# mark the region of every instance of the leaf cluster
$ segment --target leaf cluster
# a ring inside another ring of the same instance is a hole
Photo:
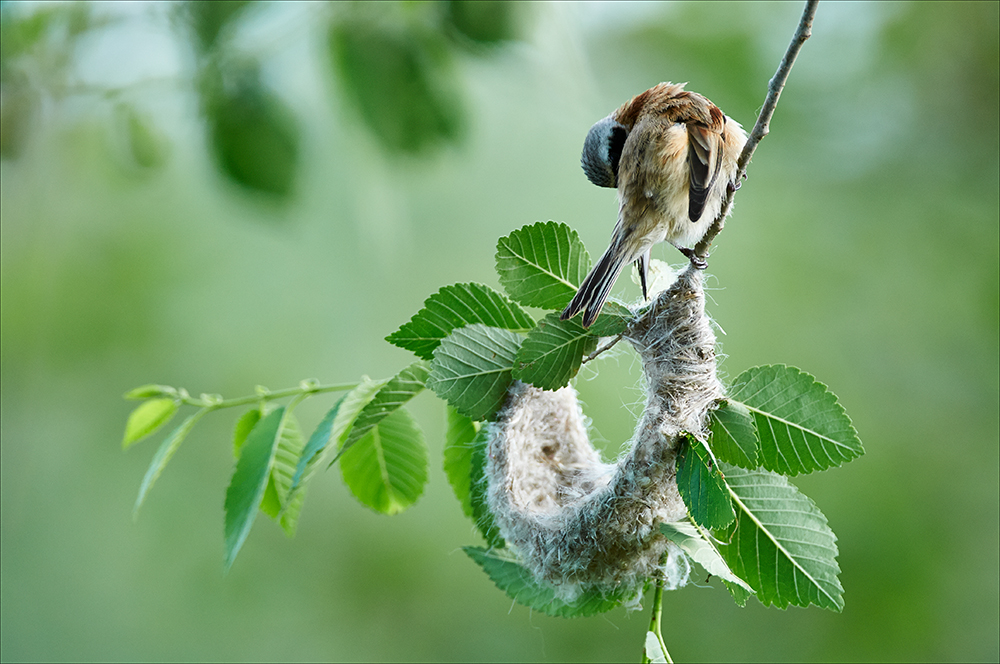
[[[795,368],[776,365],[749,369],[735,380],[729,399],[723,400],[711,414],[711,435],[703,441],[690,436],[681,444],[677,464],[677,485],[689,513],[690,522],[661,524],[660,531],[711,575],[719,577],[741,607],[752,594],[764,604],[778,607],[815,605],[836,611],[843,609],[843,591],[838,578],[836,538],[819,508],[784,476],[835,467],[864,453],[861,442],[842,407],[824,385]],[[587,591],[571,605],[556,599],[551,589],[538,585],[516,559],[500,550],[504,543],[491,533],[489,516],[474,512],[473,517],[492,549],[469,547],[465,549],[499,587],[518,602],[553,616],[586,616],[619,606],[624,598]],[[466,435],[449,436],[446,459],[450,453],[456,471],[448,475],[461,501],[470,495],[475,505],[475,485],[471,491],[454,479],[468,476],[469,468],[476,469],[474,457],[485,449],[485,440],[473,434],[475,424],[452,411],[449,431],[467,431]]]
[[[297,388],[274,393],[260,387],[256,395],[226,401],[211,394],[192,399],[185,391],[166,386],[150,385],[134,389],[125,398],[145,399],[129,416],[122,447],[128,448],[163,427],[183,404],[199,408],[163,439],[143,479],[135,506],[136,515],[161,472],[200,418],[210,412],[222,408],[251,405],[235,423],[232,439],[235,467],[226,492],[224,533],[226,570],[231,566],[251,530],[259,510],[280,524],[289,536],[294,534],[310,480],[318,469],[339,459],[344,481],[358,500],[379,513],[394,514],[407,508],[419,498],[427,481],[428,453],[422,430],[403,405],[422,390],[427,371],[426,362],[417,361],[389,380],[374,381],[364,377],[359,384],[323,386],[307,381]],[[294,412],[296,407],[305,399],[323,392],[345,391],[306,440]],[[288,406],[276,406],[273,400],[293,396]]]
[[[467,52],[480,57],[517,38],[521,9],[516,3],[490,2],[397,3],[345,3],[341,5],[314,5],[304,10],[309,25],[296,25],[298,37],[318,23],[325,37],[325,48],[319,50],[334,85],[375,142],[390,155],[422,156],[462,140],[467,113],[456,59]],[[169,12],[179,39],[184,40],[194,56],[194,77],[183,81],[197,96],[207,147],[220,174],[229,182],[279,203],[293,196],[301,164],[303,138],[299,115],[262,75],[275,46],[288,35],[269,30],[266,40],[240,40],[240,30],[268,7],[240,0],[215,1],[189,0],[173,5]],[[77,38],[104,25],[85,2],[60,6],[10,7],[4,2],[2,47],[3,121],[0,131],[0,158],[17,159],[26,143],[46,94],[67,95]],[[137,107],[128,88],[80,90],[113,100],[116,114],[113,141],[120,146],[128,166],[140,174],[162,166],[169,152],[169,140],[156,128],[151,115]]]
[[[776,365],[749,369],[734,381],[729,395],[711,414],[711,433],[707,440],[686,439],[678,455],[677,483],[693,523],[664,525],[664,533],[713,574],[722,578],[740,605],[753,593],[766,605],[814,604],[839,611],[843,606],[835,539],[819,509],[783,477],[835,467],[864,453],[857,434],[835,396],[813,377],[794,368]],[[445,450],[446,469],[458,499],[492,548],[466,548],[467,553],[515,600],[552,615],[585,615],[619,605],[621,599],[586,594],[571,606],[558,601],[508,554],[495,553],[505,546],[483,504],[482,469],[485,441],[479,423],[494,419],[513,379],[551,390],[564,386],[576,375],[585,356],[594,351],[600,336],[623,333],[633,313],[613,301],[589,331],[573,320],[560,322],[557,311],[564,307],[590,268],[590,257],[574,230],[552,222],[523,227],[497,242],[496,266],[505,295],[480,284],[460,284],[443,288],[426,301],[423,309],[386,340],[431,361],[427,386],[449,403],[449,435]],[[520,305],[554,310],[531,325]]]
[[[43,101],[43,84],[46,92],[57,98],[65,94],[72,79],[72,61],[81,38],[90,30],[104,26],[108,21],[96,16],[92,6],[87,3],[42,4],[31,7],[17,3],[4,2],[0,7],[0,84],[4,90],[0,100],[0,159],[17,159],[26,147],[31,133],[37,127]]]
[[[476,282],[446,286],[428,298],[413,317],[387,338],[391,343],[414,352],[420,358],[390,378],[378,381],[366,378],[351,386],[323,386],[307,381],[296,389],[273,392],[259,387],[256,395],[227,401],[209,394],[194,399],[183,390],[151,384],[126,393],[126,398],[144,400],[129,416],[123,444],[126,449],[160,429],[186,404],[199,408],[163,439],[142,482],[135,506],[136,514],[165,467],[201,417],[222,407],[249,406],[233,427],[232,447],[236,463],[225,500],[225,563],[231,567],[260,510],[279,523],[289,535],[294,534],[308,485],[316,470],[339,461],[342,477],[358,501],[378,512],[391,515],[409,508],[421,495],[428,478],[428,453],[423,433],[404,405],[427,386],[449,404],[449,438],[445,450],[445,468],[466,513],[475,519],[491,546],[504,546],[485,504],[484,462],[485,434],[479,423],[494,418],[513,380],[520,379],[551,390],[566,384],[577,372],[585,354],[595,349],[599,333],[622,332],[630,314],[625,307],[612,305],[590,332],[551,313],[536,322],[521,305],[560,309],[566,304],[589,269],[591,260],[576,233],[564,224],[549,222],[524,227],[499,240],[496,265],[505,294]],[[297,404],[315,394],[346,391],[306,440],[295,415]],[[275,407],[276,399],[294,397],[287,406]]]
[[[825,385],[798,369],[780,364],[750,368],[735,379],[727,397],[710,414],[710,437],[705,441],[688,436],[678,452],[677,485],[698,535],[675,540],[675,524],[663,525],[662,531],[711,573],[723,579],[739,605],[744,605],[751,589],[762,603],[779,607],[816,605],[838,611],[843,608],[835,536],[817,506],[790,483],[785,477],[832,468],[863,454],[862,445],[845,411]]]
[[[565,307],[590,269],[592,259],[575,231],[565,224],[550,221],[525,226],[498,240],[495,261],[503,294],[483,284],[458,284],[444,287],[426,300],[422,309],[386,340],[431,362],[427,386],[459,412],[476,421],[493,420],[511,383],[517,379],[550,391],[565,386],[577,374],[585,357],[596,349],[599,338],[623,333],[632,313],[620,303],[610,303],[591,329],[584,329],[577,320],[560,321],[558,312]],[[535,322],[522,306],[551,310]]]
[[[395,515],[418,500],[428,479],[428,453],[422,430],[404,406],[426,387],[448,403],[444,469],[464,513],[473,520],[488,547],[466,547],[466,551],[510,597],[539,611],[558,616],[587,616],[618,606],[627,598],[587,589],[571,604],[557,598],[551,588],[538,584],[507,548],[486,504],[485,460],[489,420],[495,420],[513,381],[520,380],[551,391],[569,383],[603,336],[622,335],[634,313],[620,303],[609,302],[594,325],[585,330],[577,321],[560,321],[558,315],[591,267],[591,258],[574,230],[552,221],[524,226],[497,241],[496,267],[503,293],[478,282],[445,286],[425,300],[421,309],[387,338],[390,343],[413,352],[418,358],[391,378],[324,387],[308,380],[296,389],[272,392],[260,387],[255,395],[227,401],[209,394],[195,399],[182,390],[156,384],[134,389],[125,397],[144,400],[130,415],[123,443],[127,448],[165,425],[185,403],[199,407],[162,441],[141,484],[136,512],[163,469],[198,420],[213,409],[250,405],[236,423],[231,441],[236,462],[225,500],[226,568],[232,565],[260,510],[291,534],[295,531],[307,488],[316,470],[339,461],[343,479],[358,500],[377,512]],[[719,576],[741,606],[753,594],[765,605],[816,605],[839,611],[843,605],[835,538],[820,510],[785,478],[838,466],[864,453],[857,434],[836,397],[810,375],[782,364],[745,370],[711,412],[709,434],[704,440],[688,434],[678,449],[676,481],[691,522],[663,524],[660,531],[712,575]],[[345,392],[306,440],[293,411],[302,400],[332,390]],[[527,313],[527,306],[544,310],[537,320]],[[293,397],[287,406],[276,406],[275,399]]]

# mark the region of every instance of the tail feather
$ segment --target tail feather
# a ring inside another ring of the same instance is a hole
[[[584,311],[582,322],[583,327],[588,327],[595,321],[610,293],[611,288],[625,265],[629,263],[628,256],[618,247],[618,243],[613,242],[584,280],[577,292],[564,311],[560,314],[560,320],[566,320],[574,316],[582,310]]]

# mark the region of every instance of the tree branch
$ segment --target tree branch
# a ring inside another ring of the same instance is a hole
[[[818,0],[808,0],[805,7],[797,29],[775,74],[769,83],[767,96],[754,126],[739,158],[735,181],[738,187],[745,175],[746,168],[758,144],[769,132],[769,124],[788,76],[802,46],[811,35],[812,22],[816,12]],[[703,259],[707,257],[709,246],[724,226],[724,221],[732,206],[735,190],[731,187],[726,193],[721,212],[704,236],[697,244],[694,249],[695,254]]]

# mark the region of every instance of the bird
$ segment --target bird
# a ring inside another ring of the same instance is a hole
[[[737,161],[748,137],[742,126],[702,95],[683,89],[688,83],[663,82],[639,94],[591,127],[586,137],[581,158],[582,169],[592,184],[618,189],[619,215],[608,247],[559,318],[564,321],[583,311],[582,326],[589,327],[597,318],[621,270],[628,265],[637,263],[644,300],[647,296],[647,276],[651,246],[667,240],[676,247],[698,268],[705,269],[706,263],[692,248],[704,235],[720,213],[727,188],[736,188]]]

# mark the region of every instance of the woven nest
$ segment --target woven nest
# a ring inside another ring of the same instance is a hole
[[[686,557],[658,531],[658,523],[683,520],[687,513],[676,486],[675,457],[683,435],[706,436],[707,412],[724,393],[716,375],[715,337],[705,313],[701,271],[689,268],[631,324],[623,336],[640,354],[648,393],[643,414],[625,452],[616,464],[605,463],[590,443],[575,390],[571,386],[549,392],[516,381],[490,431],[486,469],[488,505],[504,539],[539,582],[553,587],[559,598],[570,602],[586,590],[631,597],[636,605],[648,578],[662,575],[667,589],[686,584],[689,568]]]

